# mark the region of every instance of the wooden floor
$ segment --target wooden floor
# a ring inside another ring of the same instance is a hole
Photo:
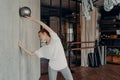
[[[78,67],[72,66],[72,70],[74,70],[74,73],[72,73],[74,80],[120,80],[120,65],[110,64],[106,64],[106,65],[98,67],[98,68],[83,67]],[[48,80],[48,74],[44,74],[42,75],[40,80]],[[46,73],[47,71],[47,66],[46,65],[42,65],[42,73]],[[60,73],[58,73],[57,80],[64,80],[64,79]]]

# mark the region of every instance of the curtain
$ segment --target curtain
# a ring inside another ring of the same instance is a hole
[[[86,42],[93,41],[97,40],[95,39],[98,38],[98,34],[97,35],[96,32],[97,30],[97,34],[98,32],[97,28],[98,30],[97,26],[98,27],[97,21],[98,17],[98,12],[97,8],[95,8],[89,13],[91,17],[91,19],[89,20],[85,20],[87,19],[83,16],[82,15],[82,9],[84,9],[83,5],[80,4],[80,19],[81,33],[81,42]],[[81,66],[83,66],[87,67],[88,65],[88,53],[93,53],[94,52],[94,48],[84,48],[86,49],[82,49],[81,52]],[[92,47],[96,44],[92,43],[82,43],[81,46],[81,48],[86,47]]]

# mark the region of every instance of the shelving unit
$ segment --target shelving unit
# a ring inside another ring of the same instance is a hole
[[[120,32],[118,35],[117,30],[120,30],[120,19],[118,19],[118,17],[120,18],[120,9],[115,7],[112,11],[108,12],[105,12],[104,9],[101,8],[100,14],[101,12],[100,27],[100,41],[101,45],[107,45],[107,62],[112,63],[120,64]],[[118,53],[119,51],[119,55]]]
[[[112,36],[111,32],[115,32],[117,30],[106,30],[104,31],[100,31],[103,33],[107,35],[108,35],[109,33],[109,37],[105,38],[101,38],[101,42],[102,40],[105,44],[106,46],[107,44],[107,49],[109,50],[110,49],[114,49],[112,50],[117,49],[120,51],[120,38],[118,38],[118,35],[113,34],[116,36],[112,38],[113,37],[110,37],[111,34]],[[107,62],[111,63],[120,64],[120,53],[119,55],[115,53],[108,53],[107,58]],[[108,52],[109,52],[110,51],[108,51]]]

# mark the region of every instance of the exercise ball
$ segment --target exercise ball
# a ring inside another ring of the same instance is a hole
[[[24,17],[32,15],[31,14],[31,9],[30,8],[25,6],[26,7],[22,7],[19,9],[19,13],[21,17]]]

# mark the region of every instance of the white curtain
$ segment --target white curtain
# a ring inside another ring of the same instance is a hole
[[[81,42],[84,42],[95,41],[97,35],[96,34],[96,29],[98,26],[97,22],[98,16],[98,12],[97,8],[94,8],[92,12],[90,12],[91,19],[90,20],[86,20],[84,16],[82,16],[82,9],[84,9],[84,8],[81,4],[80,6],[80,18],[81,32]],[[85,48],[87,49],[82,49],[81,52],[81,66],[83,66],[87,67],[88,65],[88,53],[92,53],[91,52],[93,53],[94,52],[94,48]],[[81,49],[83,47],[92,47],[96,44],[92,43],[82,43],[81,45]]]

